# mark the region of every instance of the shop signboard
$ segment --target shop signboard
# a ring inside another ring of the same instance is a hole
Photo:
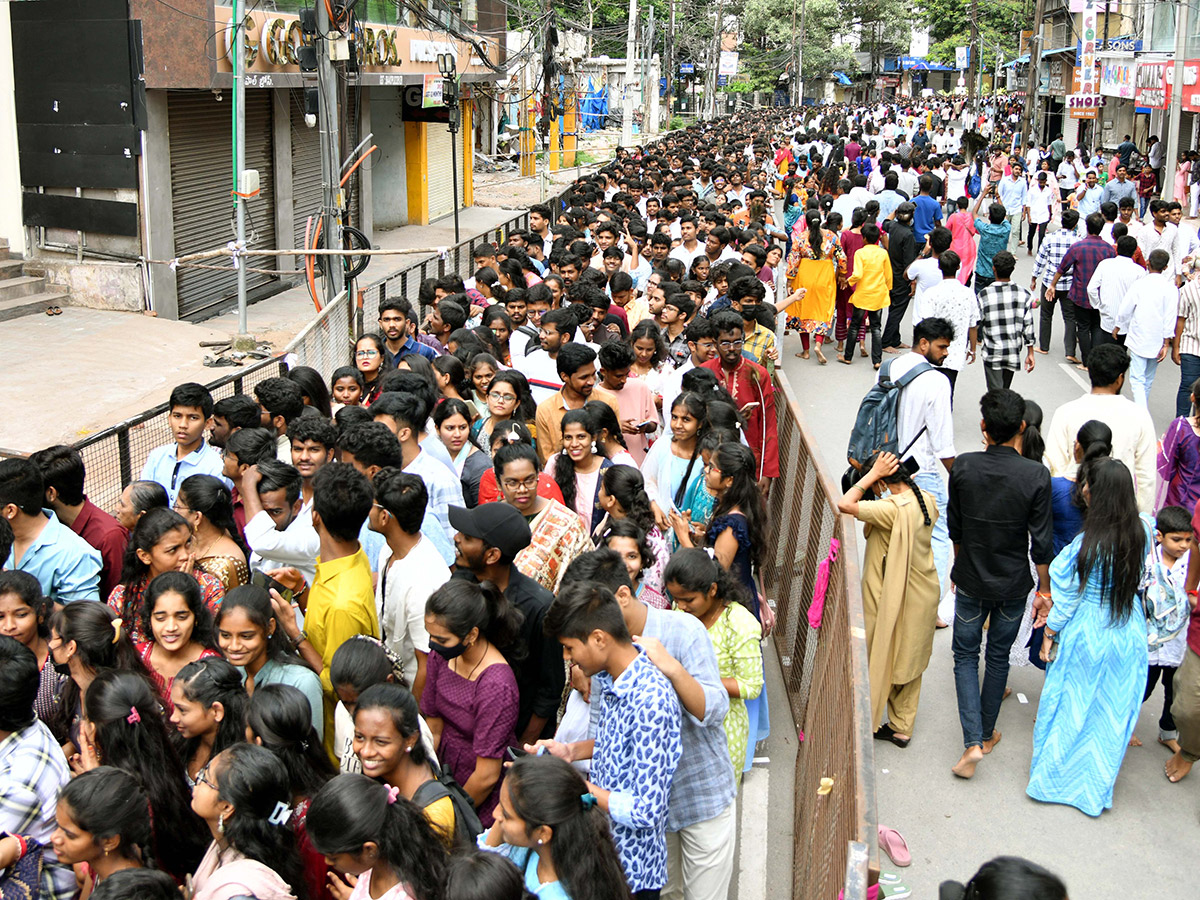
[[[1135,94],[1136,71],[1137,66],[1133,57],[1121,57],[1102,60],[1100,68],[1100,92],[1103,96],[1124,99],[1133,99]]]
[[[1136,106],[1147,109],[1166,109],[1169,103],[1170,93],[1167,71],[1171,64],[1166,62],[1139,62],[1137,66],[1134,97]]]

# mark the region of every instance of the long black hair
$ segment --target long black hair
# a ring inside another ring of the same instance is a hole
[[[447,853],[444,845],[424,814],[415,804],[401,796],[393,796],[391,789],[363,775],[343,774],[333,779],[320,790],[310,805],[306,820],[308,836],[315,848],[326,856],[342,853],[361,854],[365,843],[372,842],[378,846],[382,864],[386,864],[417,900],[441,900],[444,894]]]
[[[217,701],[222,704],[224,713],[213,740],[210,756],[210,760],[227,747],[245,741],[244,727],[247,693],[238,669],[223,658],[210,657],[196,660],[184,666],[176,675],[173,683],[187,700],[211,708]],[[202,742],[201,735],[179,740],[180,755],[185,764],[193,759]]]
[[[1113,459],[1102,459],[1089,466],[1087,473],[1089,500],[1084,520],[1083,537],[1077,558],[1076,569],[1082,590],[1091,578],[1098,577],[1103,600],[1108,605],[1110,621],[1114,624],[1124,622],[1132,612],[1135,596],[1143,574],[1147,552],[1145,528],[1140,520],[1132,476],[1123,463]]]
[[[641,573],[657,563],[657,555],[647,539],[647,532],[635,522],[627,518],[610,522],[602,537],[602,544],[608,547],[608,541],[612,538],[629,538],[635,540],[642,562]]]
[[[121,614],[128,617],[135,592],[132,588],[137,582],[148,574],[150,566],[138,556],[138,550],[149,553],[158,542],[167,534],[181,527],[191,533],[190,525],[184,517],[171,508],[153,508],[145,512],[137,522],[131,534],[123,559],[120,583],[125,586],[126,594]]]
[[[606,432],[609,439],[613,440],[621,447],[628,450],[628,444],[622,432],[620,422],[616,412],[604,401],[596,399],[585,401],[583,409],[588,412],[591,417],[596,437],[602,431]],[[598,447],[604,447],[597,441]]]
[[[134,673],[111,671],[101,672],[88,687],[83,712],[95,729],[95,743],[102,763],[125,770],[136,779],[145,792],[153,822],[154,854],[161,867],[180,878],[194,871],[204,853],[210,837],[202,821],[192,812],[184,767],[170,739],[157,697],[144,678]]]
[[[148,671],[131,642],[126,630],[118,625],[115,615],[106,604],[95,602],[79,602],[68,604],[51,615],[49,629],[59,636],[62,648],[73,641],[76,645],[76,654],[84,667],[93,672],[112,670],[132,673],[143,679],[147,687],[153,690]],[[63,683],[52,728],[59,734],[66,734],[70,731],[77,708],[81,705],[81,692],[73,677]]]
[[[497,853],[475,850],[456,853],[451,857],[447,871],[445,885],[444,900],[522,900],[530,895],[524,889],[523,874],[508,858]]]
[[[1021,444],[1022,448],[1021,455],[1025,458],[1041,463],[1045,452],[1045,441],[1041,433],[1044,419],[1043,412],[1040,406],[1032,400],[1024,399],[1024,415],[1025,429],[1022,435]]]
[[[190,510],[201,513],[217,530],[223,532],[234,541],[245,557],[249,560],[250,552],[234,519],[234,510],[231,491],[223,482],[211,475],[200,474],[190,476],[182,482],[178,496]]]
[[[677,507],[682,503],[697,460],[700,459],[700,443],[705,433],[707,426],[707,404],[703,396],[697,393],[689,391],[684,391],[673,401],[670,413],[677,407],[681,405],[685,407],[690,415],[699,421],[699,429],[695,437],[695,442],[682,478],[673,498],[673,503]]]
[[[84,831],[91,833],[97,847],[108,838],[117,837],[120,841],[113,850],[105,849],[105,855],[114,852],[124,859],[144,865],[153,864],[149,807],[146,794],[135,777],[121,769],[110,766],[101,766],[76,776],[63,787],[58,799],[69,807],[72,820]]]
[[[706,594],[715,585],[717,589],[717,601],[725,604],[736,602],[750,608],[751,598],[738,579],[704,550],[697,548],[680,548],[671,557],[663,573],[663,586],[674,583],[687,590]]]
[[[944,900],[1067,900],[1067,889],[1065,883],[1058,877],[1042,867],[1022,858],[1009,856],[995,858],[984,864],[966,885],[950,881],[941,883],[938,895]]]
[[[451,387],[463,398],[468,398],[472,395],[473,386],[468,376],[465,365],[456,357],[450,354],[445,354],[433,360],[432,367],[436,372],[448,378]]]
[[[477,583],[463,580],[452,579],[433,592],[426,604],[426,614],[440,619],[447,629],[462,641],[473,628],[478,628],[481,636],[487,638],[510,661],[523,659],[528,651],[520,641],[520,629],[525,617],[492,582],[485,580]]]
[[[755,479],[756,463],[753,453],[749,448],[739,443],[728,442],[720,445],[711,456],[711,460],[720,471],[722,476],[731,478],[732,482],[715,504],[712,517],[714,521],[734,509],[740,510],[747,523],[750,540],[750,557],[754,566],[760,566],[767,550],[767,513],[764,499]]]
[[[911,489],[915,496],[923,515],[925,527],[930,527],[932,523],[931,517],[928,509],[925,495],[913,479],[911,475],[904,466],[900,465],[895,472],[882,478],[884,484],[891,484],[904,483]],[[873,467],[878,454],[873,454],[864,464],[864,471],[869,471]]]
[[[821,260],[821,247],[823,236],[821,225],[821,216],[819,212],[813,211],[808,211],[805,216],[805,220],[807,227],[807,237],[814,259]]]
[[[564,450],[557,453],[554,460],[553,476],[562,493],[564,504],[570,509],[575,510],[577,489],[575,464]],[[561,430],[564,436],[568,425],[578,425],[585,429],[594,442],[599,431],[593,417],[586,409],[574,409],[566,412],[561,422]],[[595,455],[603,457],[602,450],[596,449]]]
[[[116,871],[96,885],[90,896],[91,900],[177,900],[180,895],[178,885],[170,875],[160,869],[132,868]]]
[[[267,590],[259,585],[248,584],[236,587],[227,592],[215,617],[215,631],[219,631],[224,615],[236,609],[241,609],[253,625],[262,630],[267,637],[267,660],[282,664],[304,664],[295,654],[289,644],[285,632],[277,619]],[[275,622],[275,629],[271,630],[271,622]]]
[[[426,764],[430,762],[420,731],[420,719],[417,701],[408,689],[397,684],[389,682],[380,682],[369,687],[360,694],[355,709],[355,716],[362,711],[377,709],[386,710],[390,715],[394,727],[403,739],[417,738],[407,754],[414,764]]]
[[[299,689],[287,684],[265,684],[256,689],[247,706],[245,722],[249,731],[281,760],[287,770],[289,786],[293,800],[312,797],[337,772],[323,746],[312,723],[312,711],[308,700]]]
[[[147,587],[144,601],[141,612],[141,625],[144,633],[151,639],[153,634],[152,624],[154,609],[158,599],[168,593],[177,593],[183,598],[193,616],[193,626],[190,640],[206,648],[214,648],[212,615],[204,601],[202,590],[198,582],[191,574],[177,571],[169,571],[156,576]]]
[[[524,821],[527,836],[543,825],[553,829],[549,849],[557,876],[572,900],[616,900],[630,897],[630,891],[610,833],[607,816],[595,802],[582,775],[568,763],[552,755],[520,757],[510,768],[506,781],[513,814]]]
[[[307,900],[307,887],[294,833],[281,818],[279,811],[290,806],[289,782],[285,765],[272,752],[255,744],[239,743],[228,747],[220,754],[220,764],[209,769],[219,798],[233,805],[234,813],[224,820],[224,838],[227,844],[239,853],[272,869],[287,883],[298,900]]]
[[[403,662],[379,640],[371,636],[359,634],[342,643],[334,653],[330,666],[330,680],[335,690],[342,686],[351,687],[358,695],[374,685],[390,681],[407,688],[408,684],[403,672]]]
[[[626,518],[648,533],[656,526],[649,498],[645,488],[643,475],[638,469],[627,465],[614,465],[601,472],[601,480],[606,493],[618,503]]]
[[[536,403],[533,398],[528,380],[523,373],[515,369],[508,369],[496,373],[489,385],[489,393],[497,383],[505,383],[512,387],[517,397],[517,403],[511,419],[522,424],[534,421],[536,416]]]
[[[1086,510],[1088,505],[1083,496],[1083,487],[1087,482],[1087,472],[1096,461],[1111,457],[1113,437],[1111,428],[1104,422],[1097,420],[1089,420],[1082,425],[1077,433],[1076,441],[1083,450],[1083,458],[1079,463],[1075,486],[1072,492],[1072,504],[1080,509]]]
[[[331,402],[329,389],[318,371],[310,366],[295,366],[288,371],[286,378],[296,384],[301,390],[303,398],[309,402],[305,405],[311,406],[321,414],[324,419],[332,420]]]

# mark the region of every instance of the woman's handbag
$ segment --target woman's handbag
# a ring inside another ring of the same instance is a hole
[[[18,861],[0,874],[0,899],[5,900],[39,900],[43,865],[43,851],[41,843],[25,837],[25,852]]]

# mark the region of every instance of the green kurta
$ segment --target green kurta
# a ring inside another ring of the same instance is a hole
[[[927,526],[915,494],[911,491],[859,503],[857,519],[865,523],[867,542],[861,586],[866,629],[873,722],[873,730],[880,726],[892,686],[907,684],[922,675],[931,656],[940,588],[931,548],[932,524],[938,517],[935,500],[927,492],[922,495],[932,523]]]

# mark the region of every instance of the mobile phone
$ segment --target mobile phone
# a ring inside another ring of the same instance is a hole
[[[657,420],[646,420],[646,421],[639,423],[636,427],[640,429],[652,428],[657,427],[658,423]]]
[[[277,591],[284,600],[289,604],[293,601],[294,592],[275,579],[263,572],[257,570],[252,573],[251,583],[261,587],[268,591],[273,590]]]
[[[910,475],[916,475],[920,469],[920,465],[915,458],[910,456],[902,462],[901,467]]]
[[[507,749],[507,753],[511,760],[515,761],[523,757],[530,755],[528,752],[523,749],[510,746]]]

